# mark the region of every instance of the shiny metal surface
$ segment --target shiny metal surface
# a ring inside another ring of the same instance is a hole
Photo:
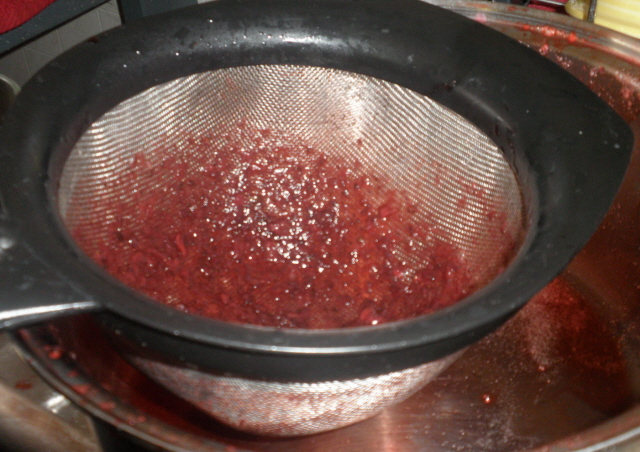
[[[0,75],[0,124],[2,121],[5,113],[20,89],[16,82],[12,80],[1,74]]]
[[[277,439],[244,434],[225,427],[149,380],[124,361],[111,347],[107,339],[97,334],[92,319],[87,317],[70,318],[23,332],[23,339],[33,354],[40,369],[59,389],[92,413],[145,441],[170,451],[315,451],[388,450],[440,452],[505,452],[528,451],[537,447],[556,447],[542,450],[578,450],[562,445],[569,441],[579,445],[584,431],[592,427],[599,428],[633,406],[640,395],[629,377],[640,370],[638,364],[625,355],[616,332],[595,307],[596,302],[571,275],[565,275],[553,283],[505,327],[473,346],[437,379],[413,397],[371,419],[349,427],[313,436]],[[590,439],[601,441],[605,434],[615,436],[610,429]]]
[[[157,386],[126,363],[94,329],[90,318],[71,318],[22,332],[21,346],[35,359],[34,366],[60,391],[98,417],[110,422],[142,441],[170,451],[325,451],[528,452],[635,452],[640,450],[640,231],[640,139],[636,143],[633,160],[619,195],[596,235],[562,275],[508,324],[471,348],[431,384],[411,398],[365,422],[331,432],[295,439],[272,439],[242,434],[222,426]],[[479,20],[532,46],[580,78],[624,116],[640,138],[640,41],[567,17],[500,4],[447,1],[438,3]]]
[[[20,355],[16,347],[7,334],[0,334],[0,450],[9,450],[13,452],[33,452],[37,451],[58,452],[101,452],[101,447],[97,444],[93,425],[85,413],[62,394],[45,384]]]

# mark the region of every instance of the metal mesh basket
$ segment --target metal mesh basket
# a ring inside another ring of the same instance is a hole
[[[353,164],[360,162],[367,171],[383,175],[395,189],[404,193],[419,209],[415,222],[433,222],[438,239],[453,243],[459,248],[477,281],[485,284],[503,268],[506,255],[523,236],[524,210],[520,188],[512,169],[496,145],[466,119],[426,97],[405,88],[367,76],[324,68],[285,66],[248,66],[197,74],[152,88],[121,103],[106,114],[85,132],[66,162],[60,182],[59,209],[67,227],[72,230],[80,223],[92,223],[92,229],[86,232],[96,246],[102,241],[124,198],[137,203],[149,188],[163,185],[172,174],[155,173],[154,178],[141,181],[130,174],[138,168],[131,163],[141,152],[152,167],[158,165],[168,157],[167,152],[189,152],[190,142],[185,137],[214,133],[218,136],[234,131],[240,123],[247,123],[258,129],[273,129],[302,140],[329,156]]]
[[[150,188],[167,184],[169,176],[158,170],[153,178],[135,178],[136,166],[131,164],[141,152],[149,166],[158,166],[169,157],[167,151],[190,154],[190,141],[184,137],[231,133],[241,123],[295,137],[324,153],[330,163],[338,161],[361,165],[366,171],[382,175],[394,189],[404,192],[418,210],[415,221],[433,222],[439,239],[459,247],[478,287],[492,280],[503,268],[524,237],[525,209],[519,184],[511,168],[495,144],[466,119],[435,102],[408,89],[367,76],[327,68],[276,65],[229,68],[191,75],[147,90],[123,102],[105,114],[84,133],[66,161],[60,181],[59,210],[68,229],[90,223],[86,252],[90,255],[101,242],[123,201],[138,202]],[[343,426],[373,415],[388,405],[404,399],[435,377],[453,358],[449,358],[393,373],[359,380],[310,384],[291,382],[264,382],[209,374],[142,359],[133,360],[138,366],[181,396],[234,427],[259,433],[282,435],[307,434]],[[417,268],[422,264],[420,254],[407,256]],[[198,171],[196,163],[189,171]],[[264,400],[255,405],[257,396]],[[192,161],[202,162],[202,155]]]
[[[140,369],[156,381],[222,422],[235,428],[257,434],[273,436],[297,436],[318,433],[346,426],[370,418],[386,408],[405,400],[435,378],[463,353],[458,352],[444,358],[415,367],[368,378],[312,383],[263,381],[222,375],[173,365],[150,359],[132,356],[131,361]]]

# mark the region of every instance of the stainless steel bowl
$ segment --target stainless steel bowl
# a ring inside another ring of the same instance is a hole
[[[640,245],[640,40],[561,15],[495,3],[446,0],[436,3],[486,24],[533,47],[578,77],[608,102],[631,124],[637,138],[632,163],[615,203],[592,240],[562,275],[501,330],[475,345],[437,379],[413,397],[367,421],[343,429],[309,437],[275,440],[240,434],[199,415],[193,407],[167,394],[125,363],[100,337],[84,348],[76,339],[93,331],[85,318],[69,319],[21,332],[22,348],[39,371],[62,392],[94,414],[144,442],[169,451],[318,451],[387,450],[442,452],[606,452],[640,451]],[[113,358],[108,368],[95,359],[96,354]],[[536,80],[522,80],[523,89]]]

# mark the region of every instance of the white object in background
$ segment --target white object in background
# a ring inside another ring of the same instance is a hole
[[[594,23],[627,34],[640,39],[640,0],[597,0]],[[589,0],[570,0],[566,3],[565,8],[568,14],[579,19],[586,20],[587,18],[589,6]]]

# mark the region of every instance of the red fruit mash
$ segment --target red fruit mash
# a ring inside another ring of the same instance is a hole
[[[294,140],[288,140],[267,130],[251,132],[240,126],[236,136],[207,136],[189,140],[192,149],[166,153],[171,156],[158,165],[152,165],[140,154],[135,157],[133,176],[141,181],[168,176],[160,186],[151,185],[137,201],[125,200],[117,206],[118,218],[109,225],[109,235],[90,256],[119,280],[151,297],[177,309],[225,321],[277,327],[308,328],[335,328],[371,325],[423,315],[456,302],[469,293],[472,280],[457,248],[432,237],[432,226],[414,222],[416,208],[400,193],[387,187],[382,177],[365,173],[361,165],[350,165]],[[89,250],[89,245],[81,223],[73,233],[82,248]]]

